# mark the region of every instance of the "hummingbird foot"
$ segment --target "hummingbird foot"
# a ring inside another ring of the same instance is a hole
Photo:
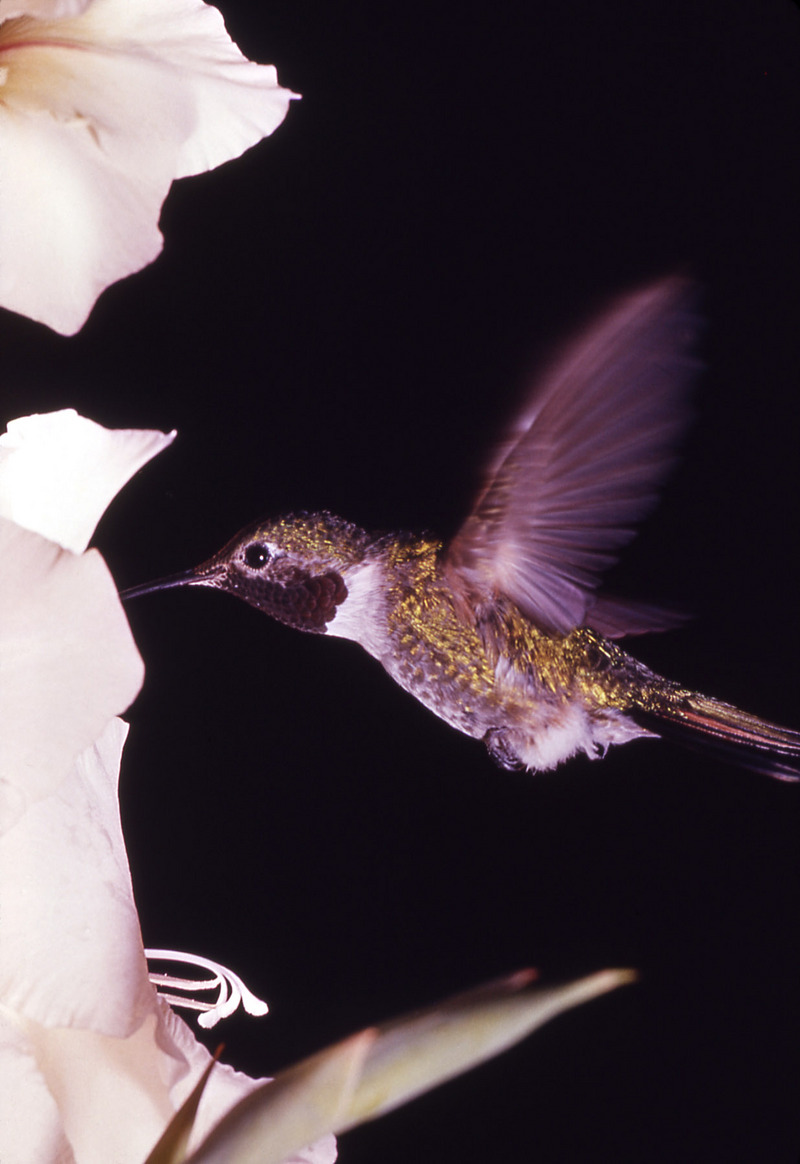
[[[259,1016],[266,1014],[268,1010],[267,1004],[252,993],[235,973],[220,964],[199,955],[164,949],[145,949],[144,953],[148,961],[175,962],[196,966],[211,973],[211,978],[190,979],[149,971],[149,978],[160,996],[171,1005],[201,1012],[197,1020],[200,1026],[207,1028],[214,1026],[218,1021],[231,1015],[241,1004],[250,1015]],[[196,992],[218,991],[216,1000],[195,997]],[[184,991],[186,994],[175,994],[174,991]]]
[[[523,769],[527,766],[514,749],[508,738],[509,734],[506,728],[491,728],[485,733],[483,740],[491,757],[498,766],[510,771]]]

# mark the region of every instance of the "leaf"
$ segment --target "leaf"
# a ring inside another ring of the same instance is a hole
[[[634,980],[633,970],[610,970],[554,987],[530,987],[536,971],[526,970],[455,997],[434,1008],[363,1031],[282,1072],[275,1079],[247,1096],[225,1116],[186,1164],[280,1164],[299,1149],[327,1133],[343,1131],[381,1115],[503,1051],[563,1011]]]

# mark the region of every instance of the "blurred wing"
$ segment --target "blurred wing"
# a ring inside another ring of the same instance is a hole
[[[684,625],[692,617],[684,611],[659,605],[636,602],[601,593],[596,599],[590,599],[591,605],[582,621],[585,625],[612,639],[628,636],[670,630]]]
[[[700,321],[691,308],[694,296],[689,281],[673,276],[621,299],[554,361],[494,456],[474,510],[448,547],[445,562],[465,583],[507,595],[530,618],[543,627],[564,633],[585,622],[600,575],[615,559],[617,550],[634,536],[635,524],[654,503],[658,486],[672,462],[675,443],[685,426],[687,388],[699,362],[691,355]]]

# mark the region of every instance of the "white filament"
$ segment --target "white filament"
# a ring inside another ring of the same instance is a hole
[[[197,1021],[203,1028],[211,1028],[221,1019],[228,1017],[242,1004],[247,1013],[256,1016],[265,1015],[268,1010],[267,1004],[251,992],[237,975],[222,965],[199,955],[164,949],[144,949],[147,960],[169,961],[197,966],[212,973],[212,978],[190,979],[149,971],[149,979],[169,1005],[200,1011]],[[196,998],[192,993],[176,994],[171,991],[193,992],[218,990],[216,1000]]]

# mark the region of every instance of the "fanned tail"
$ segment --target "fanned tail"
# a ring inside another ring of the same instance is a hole
[[[671,692],[666,698],[650,702],[646,708],[635,712],[633,716],[637,722],[664,737],[674,739],[692,748],[725,758],[739,765],[784,781],[800,781],[800,733],[766,721],[723,702],[697,692]]]

